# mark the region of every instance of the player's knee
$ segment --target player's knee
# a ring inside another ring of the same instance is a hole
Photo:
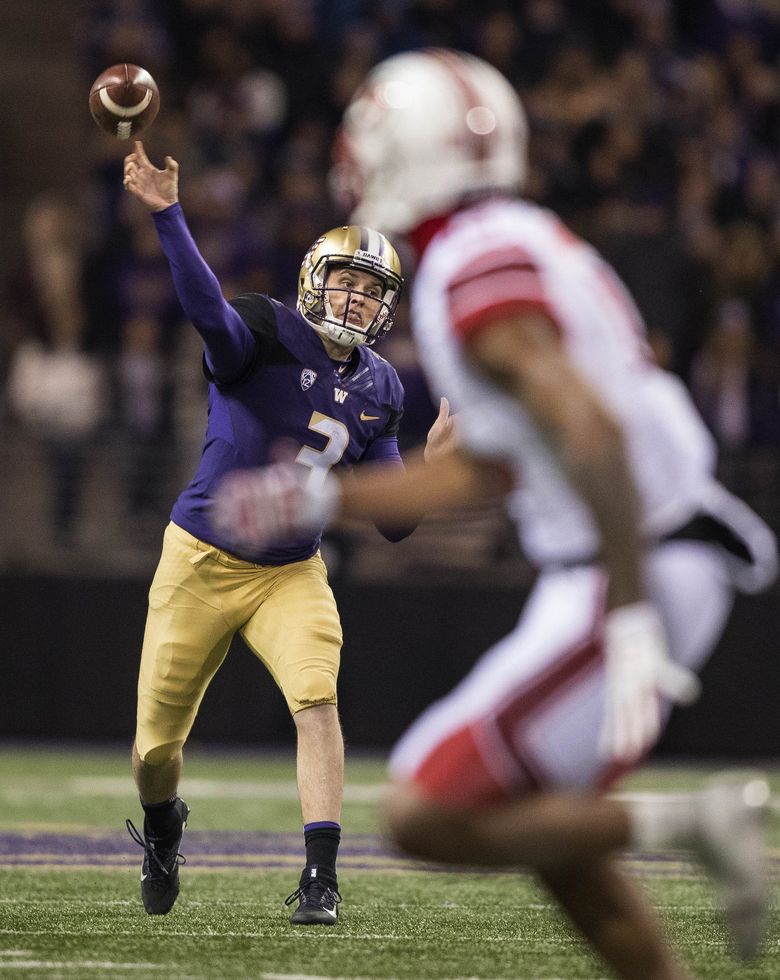
[[[309,708],[320,705],[335,705],[337,701],[336,686],[336,670],[322,669],[311,669],[301,672],[286,684],[283,692],[292,713],[295,714],[303,709]]]
[[[186,742],[197,712],[198,702],[193,702],[188,699],[183,703],[179,703],[169,698],[164,699],[158,692],[148,694],[142,691],[139,695],[137,721],[135,739],[136,750],[141,761],[154,766],[162,765],[174,758]]]
[[[183,739],[162,744],[142,743],[136,742],[136,749],[140,760],[146,765],[154,767],[162,766],[176,758],[180,753],[183,747]]]

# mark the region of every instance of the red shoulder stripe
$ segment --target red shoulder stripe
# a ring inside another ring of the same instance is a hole
[[[515,314],[541,312],[554,321],[545,293],[544,285],[537,266],[530,254],[519,246],[510,246],[482,254],[460,270],[448,286],[449,313],[454,332],[463,339],[484,328],[497,319]]]

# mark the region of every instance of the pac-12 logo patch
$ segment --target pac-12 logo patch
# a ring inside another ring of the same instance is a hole
[[[305,391],[312,387],[316,379],[317,375],[316,371],[309,368],[304,368],[301,373],[300,380],[301,389]]]

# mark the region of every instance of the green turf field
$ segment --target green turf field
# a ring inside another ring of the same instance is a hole
[[[45,751],[0,746],[0,978],[255,978],[259,980],[430,978],[543,980],[608,977],[529,878],[520,872],[496,874],[453,873],[418,865],[393,853],[378,834],[375,805],[385,773],[381,761],[348,756],[340,882],[344,899],[341,921],[335,928],[293,929],[282,900],[294,889],[301,864],[302,843],[291,756],[189,753],[182,793],[193,810],[182,848],[189,860],[182,872],[182,895],[168,917],[149,918],[137,898],[141,852],[125,832],[124,817],[142,821],[123,752]],[[764,956],[749,968],[733,960],[706,882],[682,854],[651,860],[627,855],[626,865],[652,897],[672,938],[697,976],[714,980],[780,978],[780,916],[774,910]],[[700,770],[652,768],[620,787],[629,791],[670,792],[702,783],[707,774]],[[772,825],[773,865],[778,856],[780,818]],[[772,777],[773,793],[780,797],[780,773]]]

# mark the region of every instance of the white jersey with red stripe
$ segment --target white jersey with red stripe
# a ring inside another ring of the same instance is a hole
[[[642,319],[624,285],[596,250],[571,233],[553,213],[525,201],[493,200],[455,214],[435,236],[424,253],[415,278],[412,312],[416,341],[434,396],[446,395],[459,418],[459,430],[465,446],[477,456],[500,458],[515,468],[518,488],[510,502],[525,552],[531,561],[544,565],[588,559],[599,553],[598,535],[588,509],[567,480],[547,442],[520,404],[472,368],[465,353],[464,338],[498,318],[527,310],[542,310],[557,325],[571,360],[622,424],[631,468],[641,498],[643,533],[654,539],[683,525],[700,507],[712,488],[716,448],[680,380],[657,367],[650,359]]]

